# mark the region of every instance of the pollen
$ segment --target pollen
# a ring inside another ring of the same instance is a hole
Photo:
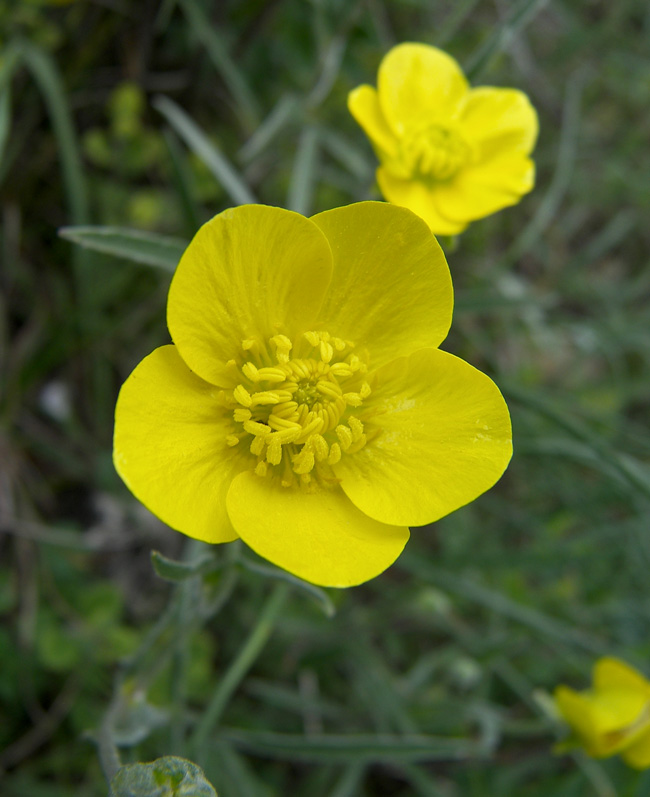
[[[337,478],[332,469],[345,456],[351,455],[367,444],[362,421],[365,400],[371,395],[370,385],[363,378],[368,369],[366,352],[354,352],[354,343],[342,337],[336,337],[324,330],[311,330],[292,340],[284,334],[273,335],[266,343],[252,339],[242,340],[243,357],[237,371],[238,386],[230,393],[224,392],[223,405],[232,407],[233,430],[226,438],[226,444],[233,447],[243,442],[250,452],[252,469],[259,478],[275,478],[282,488],[316,489],[316,485],[337,483]]]

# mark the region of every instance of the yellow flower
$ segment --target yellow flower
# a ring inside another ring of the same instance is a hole
[[[410,211],[380,202],[365,202],[321,213],[309,219],[284,209],[257,205],[241,206],[221,213],[201,228],[182,257],[169,291],[167,319],[174,344],[158,348],[138,365],[123,386],[116,407],[114,466],[134,494],[168,525],[192,537],[216,544],[240,537],[260,555],[313,584],[344,587],[360,583],[378,575],[398,557],[409,536],[408,526],[430,523],[476,498],[498,480],[511,457],[511,430],[507,407],[493,381],[467,363],[438,349],[450,326],[453,298],[451,281],[444,255],[426,225]]]
[[[583,692],[577,692],[565,686],[559,686],[555,691],[555,702],[561,714],[576,734],[577,741],[591,757],[604,758],[620,753],[627,764],[640,770],[650,767],[650,682],[637,671],[618,659],[606,657],[598,660],[593,669],[593,688]]]
[[[537,116],[526,95],[518,90],[487,87],[471,89],[457,62],[442,50],[423,44],[403,43],[390,50],[379,65],[377,90],[368,85],[358,86],[348,97],[349,110],[368,136],[381,163],[377,171],[377,181],[384,196],[389,202],[409,208],[423,218],[436,235],[454,235],[463,231],[470,222],[517,203],[534,185],[535,167],[529,156],[534,146],[538,131]]]

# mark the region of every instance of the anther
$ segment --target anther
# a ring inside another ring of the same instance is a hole
[[[330,447],[329,455],[327,460],[329,465],[333,465],[337,464],[340,460],[342,455],[340,444],[335,442]]]
[[[225,439],[228,446],[232,447],[236,446],[239,442],[239,438],[237,435],[232,434],[228,435],[227,435]]]
[[[335,430],[337,436],[340,442],[340,446],[343,451],[347,450],[352,443],[353,442],[352,433],[349,428],[343,425],[338,425]]]
[[[253,339],[244,339],[246,340],[242,340],[242,350],[247,351],[251,350],[256,347],[257,343],[257,341]]]
[[[267,470],[267,463],[264,461],[260,461],[255,468],[255,472],[258,476],[262,477],[266,476]]]
[[[308,473],[313,469],[315,461],[314,453],[305,445],[300,452],[293,457],[293,469],[296,474],[304,474]]]
[[[320,355],[323,362],[328,363],[330,362],[334,354],[334,350],[331,344],[327,341],[321,340],[320,345]]]
[[[233,415],[235,421],[242,423],[247,420],[251,419],[251,411],[246,408],[238,408],[234,410]]]
[[[319,434],[314,434],[308,441],[311,445],[314,451],[315,458],[317,462],[324,461],[329,456],[329,447],[324,437]]]
[[[280,403],[281,399],[277,392],[271,391],[254,392],[251,397],[253,406],[262,405],[275,405]]]
[[[279,334],[270,338],[270,342],[276,346],[276,357],[279,363],[289,363],[289,353],[292,348],[292,343],[290,339],[284,335]]]
[[[245,407],[250,407],[252,404],[252,399],[248,391],[244,387],[243,385],[238,385],[233,392],[233,397],[237,402]]]
[[[251,420],[248,420],[243,423],[244,428],[247,432],[256,436],[261,436],[263,437],[268,435],[272,432],[268,425]]]
[[[274,433],[267,438],[268,444],[266,455],[266,460],[273,465],[278,465],[282,459],[282,441],[281,436],[276,433]]]
[[[357,442],[363,434],[363,424],[360,420],[353,416],[348,417],[348,423],[352,436],[352,441]]]
[[[246,362],[242,367],[242,372],[247,378],[253,382],[259,381],[258,370],[256,366],[251,362]]]
[[[262,436],[255,436],[252,441],[250,445],[249,449],[252,454],[256,456],[260,456],[264,448],[265,444],[265,438]]]
[[[348,405],[355,407],[361,406],[362,402],[362,398],[360,394],[351,392],[352,393],[346,393],[342,395]]]

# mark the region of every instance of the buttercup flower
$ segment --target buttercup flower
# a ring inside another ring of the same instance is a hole
[[[114,466],[134,494],[168,525],[192,537],[217,544],[240,537],[262,556],[313,584],[345,587],[376,577],[399,556],[409,536],[408,526],[430,523],[476,498],[497,481],[511,457],[511,431],[507,406],[492,380],[465,362],[438,349],[450,326],[453,300],[449,270],[440,247],[423,221],[406,209],[379,202],[365,202],[307,217],[279,208],[255,205],[241,206],[219,214],[200,229],[180,261],[169,291],[167,323],[174,343],[157,349],[138,365],[122,387],[116,407]]]
[[[643,769],[650,767],[650,682],[637,671],[618,659],[606,657],[598,660],[593,669],[593,688],[582,693],[565,686],[557,687],[554,697],[559,711],[575,733],[575,743],[583,747],[588,755],[597,758],[605,758],[620,753],[625,762],[634,768]]]
[[[535,167],[529,156],[535,144],[538,131],[537,116],[526,95],[518,90],[488,87],[471,89],[457,62],[442,50],[423,44],[403,43],[390,50],[380,64],[376,90],[368,85],[358,86],[348,97],[349,110],[368,136],[381,163],[376,176],[381,191],[389,202],[409,208],[423,218],[435,234],[452,235],[462,232],[470,222],[517,203],[534,185]]]

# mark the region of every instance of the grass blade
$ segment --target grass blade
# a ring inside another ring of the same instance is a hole
[[[230,56],[225,41],[199,5],[195,0],[179,0],[179,4],[186,16],[196,37],[201,43],[210,59],[223,79],[236,103],[236,107],[242,124],[249,133],[259,126],[260,115],[257,102],[243,74]]]
[[[301,134],[292,172],[287,201],[288,208],[304,215],[309,215],[313,202],[313,197],[319,154],[319,139],[317,130],[313,127],[306,127]]]
[[[465,69],[465,73],[470,81],[474,82],[487,67],[494,56],[507,47],[521,29],[525,27],[542,9],[548,2],[548,0],[522,0],[509,17],[484,43],[471,58]]]
[[[153,105],[166,119],[172,127],[186,143],[189,147],[205,164],[232,199],[235,204],[242,204],[255,203],[256,199],[244,180],[221,152],[183,109],[167,97],[159,96],[153,99]]]
[[[346,734],[341,735],[327,734],[309,736],[228,728],[222,730],[222,735],[237,748],[249,751],[254,754],[281,760],[288,760],[318,763],[370,763],[436,761],[453,761],[481,757],[481,749],[471,740],[426,735]]]
[[[60,236],[82,247],[139,263],[163,269],[170,272],[174,271],[182,254],[187,246],[187,242],[180,239],[120,227],[81,226],[77,227],[64,227],[59,230]]]

